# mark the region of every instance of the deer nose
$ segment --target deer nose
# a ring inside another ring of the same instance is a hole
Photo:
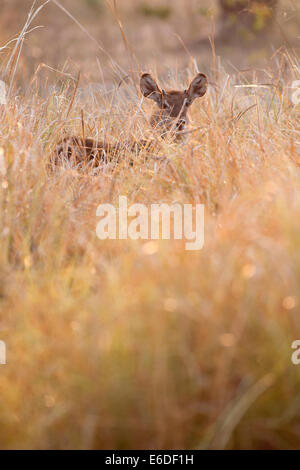
[[[183,130],[186,124],[186,120],[184,119],[179,119],[176,126],[179,131]]]

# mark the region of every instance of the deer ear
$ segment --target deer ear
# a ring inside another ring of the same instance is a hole
[[[144,96],[153,100],[157,103],[158,106],[161,106],[162,102],[162,92],[155,81],[150,74],[146,73],[141,76],[140,83],[140,87],[141,91]]]
[[[196,98],[204,96],[207,90],[208,82],[208,80],[205,74],[199,73],[194,77],[194,78],[190,84],[190,85],[187,91],[190,103],[192,103]]]

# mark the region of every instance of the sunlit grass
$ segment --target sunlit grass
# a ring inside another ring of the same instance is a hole
[[[51,91],[37,74],[25,96],[12,89],[7,105],[0,108],[0,339],[7,343],[7,366],[0,366],[0,448],[251,448],[294,448],[300,445],[299,418],[299,369],[291,363],[291,342],[300,337],[300,254],[299,106],[291,105],[289,88],[297,69],[297,58],[281,52],[277,64],[286,57],[287,65],[284,74],[279,66],[268,72],[268,81],[274,85],[268,96],[261,88],[238,88],[233,85],[257,84],[254,74],[248,83],[239,76],[228,77],[220,67],[207,96],[193,107],[191,130],[202,124],[204,129],[191,132],[186,143],[159,142],[156,154],[131,155],[126,143],[131,139],[153,138],[147,119],[151,111],[146,103],[142,105],[131,84],[126,84],[127,99],[119,86],[112,95],[99,93],[81,100],[75,81],[62,74]],[[117,203],[119,195],[126,195],[129,203],[192,202],[205,203],[205,245],[201,252],[187,252],[184,241],[101,241],[96,238],[96,207],[103,202]],[[124,143],[124,161],[94,170],[63,166],[52,173],[48,166],[50,155],[62,134],[81,133],[83,121],[86,134]],[[167,157],[169,165],[151,158],[158,155]],[[178,89],[187,85],[177,82]],[[132,157],[135,165],[127,164]]]

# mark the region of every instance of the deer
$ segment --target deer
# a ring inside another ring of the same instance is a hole
[[[140,78],[140,89],[143,96],[154,101],[158,108],[152,115],[150,119],[150,125],[157,130],[162,138],[170,137],[180,141],[184,130],[189,121],[188,118],[188,110],[194,100],[204,96],[208,87],[208,80],[205,74],[199,72],[189,84],[188,88],[182,91],[174,90],[165,90],[159,87],[154,78],[148,73],[143,73]],[[102,163],[107,163],[115,160],[118,162],[120,153],[123,147],[121,143],[113,144],[106,141],[97,141],[91,138],[85,138],[78,136],[70,136],[64,138],[57,144],[52,161],[56,165],[62,157],[73,160],[75,164],[84,163],[97,167]],[[143,149],[151,148],[152,142],[146,139],[132,142],[129,146],[130,150],[139,152]]]

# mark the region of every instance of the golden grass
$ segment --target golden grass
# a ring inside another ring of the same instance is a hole
[[[112,448],[117,449],[152,448],[224,448],[228,449],[299,448],[300,369],[291,363],[291,342],[300,337],[300,238],[299,229],[300,207],[300,124],[299,106],[291,105],[288,88],[296,77],[297,58],[283,52],[278,58],[278,66],[268,71],[268,82],[277,86],[270,88],[235,88],[233,83],[248,84],[241,76],[227,78],[221,68],[212,72],[215,84],[206,97],[192,107],[193,126],[203,125],[206,130],[191,132],[189,142],[178,145],[161,141],[159,153],[171,159],[172,167],[124,152],[124,162],[94,170],[64,167],[51,174],[47,169],[50,153],[63,132],[82,132],[82,109],[87,134],[125,143],[132,136],[139,138],[151,135],[145,119],[150,108],[123,96],[119,87],[112,96],[97,94],[83,103],[75,92],[75,81],[60,76],[53,92],[37,76],[24,96],[17,96],[13,87],[7,106],[0,106],[0,241],[0,339],[7,343],[7,366],[0,366],[0,448]],[[96,207],[103,202],[117,203],[119,195],[127,195],[129,203],[190,202],[204,203],[206,208],[205,246],[201,252],[187,252],[183,241],[99,241],[96,236]],[[134,88],[127,84],[128,96],[134,96]],[[133,168],[127,164],[128,157],[136,159]]]

